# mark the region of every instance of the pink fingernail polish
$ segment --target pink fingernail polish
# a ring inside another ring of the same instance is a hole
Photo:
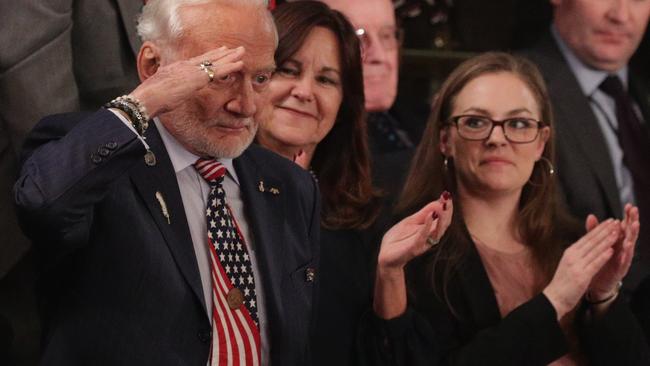
[[[451,198],[451,193],[445,190],[442,194],[442,197],[446,200],[452,199]]]
[[[447,207],[447,203],[445,201],[443,204],[443,211],[446,211]]]

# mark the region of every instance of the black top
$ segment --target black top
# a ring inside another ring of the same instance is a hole
[[[360,352],[363,356],[362,365],[371,365],[545,365],[568,353],[568,344],[556,318],[556,312],[544,294],[539,294],[501,319],[495,294],[476,249],[473,247],[450,282],[448,296],[455,315],[449,306],[435,295],[424,276],[410,278],[409,287],[414,289],[415,299],[409,299],[409,309],[402,316],[386,321],[376,317],[370,310],[362,319],[359,335]],[[640,328],[624,301],[617,299],[601,319],[591,322],[585,321],[588,309],[585,304],[581,304],[575,318],[581,350],[592,365],[649,365],[650,353]],[[421,275],[427,272],[422,268],[426,260],[418,259],[414,264],[414,273]]]
[[[361,232],[350,230],[333,230],[321,229],[321,250],[319,282],[319,302],[316,313],[315,329],[312,343],[313,365],[321,365],[326,366],[335,365],[339,366],[356,365],[355,343],[359,320],[363,313],[371,306],[372,286],[372,269],[376,251],[374,246],[367,243]]]

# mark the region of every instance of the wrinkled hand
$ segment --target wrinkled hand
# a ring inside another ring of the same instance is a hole
[[[416,213],[404,219],[392,227],[383,237],[378,260],[378,271],[397,271],[402,272],[404,267],[409,261],[425,252],[433,246],[426,239],[430,237],[436,244],[444,234],[451,221],[453,210],[452,199],[441,196],[438,200],[431,202]]]
[[[551,281],[543,292],[555,308],[559,319],[574,308],[586,291],[593,278],[613,255],[614,251],[612,247],[619,238],[620,222],[616,220],[608,219],[594,228],[565,250]]]
[[[588,290],[591,299],[596,300],[608,298],[617,291],[617,283],[622,280],[629,270],[634,254],[635,246],[639,233],[639,229],[640,225],[638,208],[627,203],[624,209],[624,218],[620,225],[620,232],[618,240],[613,247],[614,253],[592,280]],[[593,230],[598,224],[597,218],[591,214],[587,219],[585,228],[589,231]]]
[[[177,61],[168,65],[160,66],[154,74],[145,80],[131,93],[146,109],[151,118],[176,108],[189,98],[197,91],[211,84],[218,85],[224,77],[243,68],[242,57],[245,51],[243,47],[231,49],[224,46],[189,59]],[[214,71],[214,79],[211,83],[208,74],[200,68],[200,64],[205,61],[210,61],[213,65],[209,67]]]

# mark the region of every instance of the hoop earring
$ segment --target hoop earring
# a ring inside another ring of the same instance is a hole
[[[549,175],[553,176],[555,174],[555,170],[553,165],[551,161],[547,158],[542,156],[539,161],[543,161],[548,165],[549,171],[548,169]]]
[[[547,173],[552,177],[555,173],[555,169],[552,163],[549,159],[545,157],[541,157],[536,163],[542,161],[547,164],[548,168]],[[543,184],[536,183],[530,180],[530,177],[527,183],[533,186],[540,186]],[[532,175],[531,173],[531,177],[532,179]]]

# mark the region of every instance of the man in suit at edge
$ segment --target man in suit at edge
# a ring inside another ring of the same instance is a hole
[[[0,364],[33,365],[37,363],[40,334],[34,294],[35,260],[28,241],[19,230],[14,210],[12,188],[17,176],[18,153],[27,134],[42,117],[50,114],[82,110],[95,110],[114,97],[132,91],[139,83],[135,60],[140,44],[136,29],[136,20],[144,2],[138,0],[67,0],[57,1],[24,0],[3,2],[0,11],[0,24],[4,25],[0,37],[0,315],[9,319],[15,335],[8,359],[0,355]]]
[[[308,335],[312,310],[314,280],[318,263],[319,196],[312,177],[289,161],[258,147],[248,147],[257,129],[257,108],[266,101],[267,83],[275,67],[273,58],[278,36],[264,0],[149,0],[137,26],[143,41],[137,61],[141,84],[124,99],[111,101],[111,107],[92,114],[51,116],[41,121],[27,139],[21,175],[14,188],[20,222],[43,256],[43,269],[48,281],[43,311],[45,336],[42,365],[147,365],[221,365],[231,361],[243,365],[303,365],[309,363]],[[222,184],[209,183],[204,174],[227,171]],[[232,233],[232,243],[221,243],[223,233],[216,228]],[[142,113],[155,117],[147,129]],[[206,171],[204,164],[216,164],[214,170]],[[214,158],[220,163],[199,161]]]
[[[522,52],[540,67],[548,85],[556,118],[558,175],[566,202],[571,212],[581,219],[593,212],[600,219],[608,217],[622,217],[622,210],[626,202],[635,202],[640,208],[641,233],[633,265],[623,285],[626,291],[633,294],[634,302],[643,301],[650,309],[650,288],[635,290],[650,272],[650,214],[648,205],[650,166],[650,133],[647,128],[650,117],[650,101],[647,86],[628,65],[644,34],[650,15],[650,1],[586,0],[551,0],[553,7],[553,22],[550,32],[544,36],[536,46]],[[625,99],[634,118],[621,117],[624,104],[618,104],[621,97]],[[608,86],[613,80],[623,85],[620,98]],[[647,333],[649,325],[647,309],[640,314]],[[631,129],[635,132],[632,140],[623,136]]]

